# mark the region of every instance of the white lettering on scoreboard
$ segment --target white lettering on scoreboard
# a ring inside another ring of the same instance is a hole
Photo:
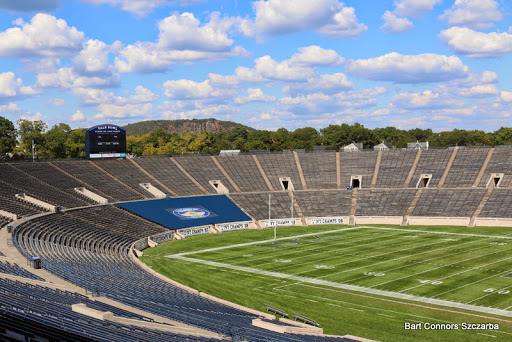
[[[203,227],[198,227],[187,229],[181,230],[180,232],[186,237],[198,235],[207,234],[209,233],[210,227],[208,226],[201,226]]]
[[[222,231],[229,231],[236,230],[249,229],[249,226],[250,222],[232,222],[234,223],[221,224],[217,225],[221,232]]]
[[[314,225],[333,224],[344,224],[344,218],[342,217],[320,217],[316,218],[310,218],[310,225]]]
[[[271,227],[286,226],[296,226],[297,224],[297,220],[295,219],[277,219],[273,220],[265,220],[264,223],[265,228]]]

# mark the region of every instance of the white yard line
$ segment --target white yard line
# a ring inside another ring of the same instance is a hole
[[[387,269],[377,272],[382,272],[386,273],[397,270],[398,269],[409,267],[419,264],[425,263],[429,261],[434,260],[441,258],[445,258],[453,255],[458,254],[461,252],[456,252],[454,253],[440,256],[433,258],[422,260],[412,263],[414,264],[409,264],[397,267],[391,269]],[[346,282],[351,282],[356,281],[360,279],[371,277],[374,277],[372,276],[364,276],[353,279],[346,280]],[[381,284],[374,285],[371,287],[377,286],[384,283],[379,283]],[[481,248],[485,248],[489,246],[482,246],[484,247],[479,247]],[[475,248],[477,249],[470,250],[473,251],[480,248]],[[472,243],[473,241],[469,242],[466,243]],[[462,245],[461,243],[457,246]]]
[[[416,276],[425,273],[433,271],[441,268],[450,266],[455,265],[462,262],[466,262],[470,260],[476,259],[485,256],[492,255],[497,253],[499,252],[491,252],[493,253],[488,253],[483,255],[479,255],[471,258],[468,258],[451,263],[443,265],[433,268],[420,272],[408,275],[403,277],[388,281],[378,284],[371,286],[373,287],[381,285],[403,279]],[[483,265],[476,267],[457,273],[455,274],[459,274],[462,273],[482,267],[487,265]],[[401,290],[400,292],[406,291],[410,289],[425,285],[426,284],[420,284],[413,287]],[[489,248],[489,246],[485,246],[475,249],[475,250],[483,248]],[[511,258],[506,258],[509,259]],[[445,278],[440,278],[443,279]]]
[[[359,269],[365,268],[385,263],[392,262],[403,259],[410,258],[412,255],[407,255],[402,257],[383,261],[369,265],[348,269],[323,276],[317,278],[326,278],[335,275],[352,271]],[[434,243],[420,246],[416,246],[408,248],[393,251],[373,256],[369,257],[368,256],[364,258],[354,260],[334,265],[337,266],[356,261],[368,259],[368,258],[381,256],[383,255],[395,253],[417,248],[422,247],[426,247],[438,244],[445,243],[443,242],[437,241]],[[419,253],[413,255],[416,256],[422,254],[429,253],[453,247],[454,246],[447,246],[445,247],[439,248]],[[463,244],[465,244],[477,242],[478,241],[470,241]],[[306,273],[311,271],[305,271],[296,274]]]
[[[438,297],[442,295],[459,289],[465,287],[484,281],[491,278],[503,276],[505,274],[511,273],[512,271],[512,269],[505,271],[488,277],[481,279],[477,281],[466,284],[463,285],[446,291],[435,295],[432,297]],[[512,306],[511,306],[506,308],[504,309],[507,310]]]
[[[171,255],[170,258],[213,266],[239,270],[244,272],[261,275],[297,281],[305,283],[325,286],[353,291],[362,292],[382,296],[426,303],[442,306],[487,313],[508,317],[512,317],[512,312],[504,310],[448,301],[411,295],[381,290],[346,284],[342,284],[324,280],[297,276],[251,268],[238,266],[222,263],[191,258],[181,255]]]
[[[508,258],[503,259],[486,264],[475,267],[453,274],[447,276],[442,278],[438,278],[434,280],[441,280],[445,279],[464,273],[471,271],[493,264],[501,262],[507,260],[512,259],[512,257],[508,257]],[[405,291],[422,286],[427,285],[425,284],[420,284],[418,285],[401,291],[399,292]],[[496,253],[491,253],[481,256],[486,256],[498,253],[499,252],[494,252]],[[475,258],[470,258],[472,259],[462,260],[465,261],[470,260]],[[491,277],[495,277],[498,275],[495,275]],[[477,258],[479,257],[474,257]]]
[[[323,258],[322,262],[333,259],[339,258],[339,254],[341,254],[344,249],[358,248],[362,246],[370,245],[375,243],[375,240],[367,243],[349,246],[347,247],[337,249],[336,251],[328,250],[324,252],[314,254],[314,256],[327,253],[336,254],[335,256],[328,258]],[[418,239],[413,241],[408,240],[403,243],[396,243],[392,246],[400,246],[415,243],[422,241],[423,240]],[[296,267],[298,264],[294,264],[278,268],[279,271],[289,268]],[[309,264],[318,263],[317,260],[301,262],[300,265],[305,265]],[[381,249],[389,248],[389,245],[385,245],[377,248],[372,248],[372,252]],[[311,255],[304,255],[304,256],[293,258],[294,262],[297,259],[311,257]],[[274,263],[274,260],[266,263],[262,263],[254,266],[259,267],[263,265]],[[349,262],[351,262],[365,259],[369,258],[366,256],[361,259],[356,259]],[[391,244],[400,237],[395,238],[397,239],[386,241]],[[356,254],[352,253],[345,254],[346,255],[359,255],[359,253]],[[310,271],[308,271],[298,272],[297,274],[306,273]],[[267,256],[270,258],[275,258],[273,253],[272,256]],[[286,259],[286,254],[281,257]],[[388,254],[388,253],[377,255],[378,256]],[[343,265],[341,264],[336,264],[333,266]],[[361,241],[369,240],[365,239]]]

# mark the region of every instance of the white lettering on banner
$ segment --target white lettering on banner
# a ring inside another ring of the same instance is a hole
[[[185,237],[197,235],[208,234],[209,232],[209,228],[208,226],[204,226],[202,227],[198,227],[189,229],[185,229],[180,231]]]
[[[234,222],[236,223],[220,224],[218,226],[221,231],[241,230],[242,229],[249,229],[249,222]]]
[[[274,220],[265,220],[264,223],[265,228],[271,227],[282,226],[293,226],[297,225],[297,220],[295,219],[278,219]]]
[[[314,225],[331,224],[344,224],[344,218],[342,217],[321,217],[317,218],[310,218],[310,225]]]

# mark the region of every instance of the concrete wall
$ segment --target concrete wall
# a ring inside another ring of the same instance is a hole
[[[403,217],[401,216],[355,216],[355,224],[386,224],[399,225],[402,223]]]
[[[470,221],[470,217],[422,217],[410,216],[408,222],[409,225],[444,225],[463,226],[467,226]]]

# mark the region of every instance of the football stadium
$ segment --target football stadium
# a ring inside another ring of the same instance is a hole
[[[7,341],[408,341],[482,341],[512,340],[512,146],[426,149],[419,147],[413,149],[347,152],[328,151],[301,153],[290,152],[226,155],[196,155],[0,163],[0,338]]]

